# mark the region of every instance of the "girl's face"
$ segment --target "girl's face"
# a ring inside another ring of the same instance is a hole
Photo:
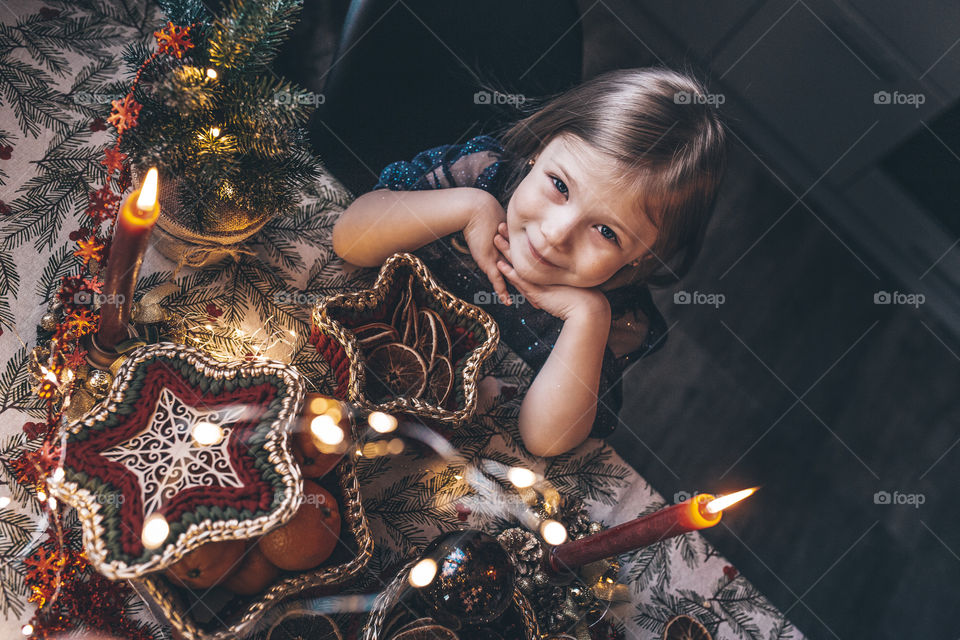
[[[649,219],[639,211],[637,194],[621,192],[612,180],[617,168],[614,162],[575,136],[562,134],[553,138],[542,150],[528,174],[517,187],[507,206],[507,221],[510,246],[508,258],[521,277],[534,284],[597,287],[611,278],[626,264],[646,254],[656,238],[657,230]]]

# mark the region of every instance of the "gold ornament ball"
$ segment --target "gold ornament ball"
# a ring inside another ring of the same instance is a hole
[[[97,369],[90,372],[85,382],[85,387],[96,396],[102,396],[106,394],[112,382],[112,378],[111,374],[105,371]]]
[[[57,318],[55,314],[51,312],[48,312],[43,314],[40,320],[40,326],[46,331],[54,331],[57,327],[58,323]]]

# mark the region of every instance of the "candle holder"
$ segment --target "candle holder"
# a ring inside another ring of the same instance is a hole
[[[92,332],[84,335],[81,339],[82,344],[87,353],[87,362],[96,369],[109,370],[116,360],[122,355],[113,349],[107,349],[103,347],[97,342],[95,333]]]

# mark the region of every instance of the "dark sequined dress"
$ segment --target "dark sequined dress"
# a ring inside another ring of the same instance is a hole
[[[422,259],[434,275],[451,293],[468,302],[476,303],[489,313],[499,325],[502,340],[516,352],[535,372],[542,368],[559,336],[563,324],[561,320],[525,302],[508,306],[496,303],[489,280],[472,259],[460,232],[435,241],[413,252]],[[632,363],[653,353],[666,341],[666,323],[654,304],[649,289],[644,285],[632,284],[603,291],[611,304],[612,318],[610,336],[604,354],[599,386],[597,415],[591,433],[591,437],[605,437],[616,427],[622,402],[622,378],[624,370]],[[394,162],[383,169],[375,189],[420,190],[467,186],[483,189],[498,198],[502,193],[505,171],[499,171],[506,164],[499,161],[503,151],[497,140],[489,136],[478,136],[463,144],[439,146],[419,153],[410,161]],[[508,284],[511,293],[517,292]]]

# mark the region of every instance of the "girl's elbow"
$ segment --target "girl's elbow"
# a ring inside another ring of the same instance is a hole
[[[342,222],[342,218],[338,222],[334,224],[331,241],[333,250],[336,255],[346,262],[361,267],[370,267],[377,266],[381,263],[375,263],[359,254],[357,244]]]
[[[586,440],[586,437],[570,437],[569,433],[560,436],[546,427],[544,421],[536,422],[532,425],[521,421],[519,427],[520,434],[524,445],[528,452],[537,457],[551,457],[563,454],[573,449]]]

